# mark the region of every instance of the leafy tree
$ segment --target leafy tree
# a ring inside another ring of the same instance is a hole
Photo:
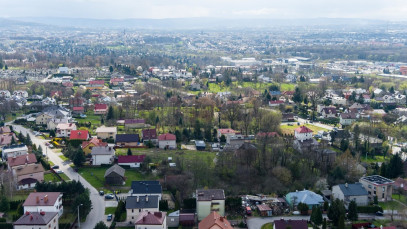
[[[220,140],[221,143],[225,143],[226,142],[226,138],[225,135],[221,135]]]
[[[345,208],[342,200],[336,199],[337,200],[333,201],[328,209],[328,213],[327,215],[329,219],[333,222],[333,224],[337,226],[341,217],[344,217],[345,213]]]
[[[297,209],[301,212],[302,215],[307,215],[308,213],[309,208],[307,204],[301,202],[297,205]]]
[[[74,155],[73,162],[76,167],[81,167],[84,162],[86,161],[86,157],[85,157],[84,153],[81,148],[78,148],[75,153]]]
[[[91,91],[88,89],[83,93],[83,97],[87,99],[90,99],[92,95]]]
[[[312,209],[311,217],[310,218],[311,222],[312,222],[316,225],[321,225],[323,220],[322,213],[320,206],[314,206]]]
[[[130,148],[128,148],[127,153],[127,155],[130,155],[128,156],[132,155],[132,152]]]
[[[357,205],[355,201],[351,201],[349,204],[348,209],[348,214],[347,216],[350,221],[356,221],[358,220]]]
[[[102,221],[101,221],[95,225],[94,229],[108,229],[108,228],[104,222]]]

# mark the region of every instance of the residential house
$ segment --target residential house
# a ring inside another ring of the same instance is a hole
[[[379,201],[383,201],[384,202],[392,200],[393,186],[394,181],[378,175],[374,175],[370,176],[366,176],[359,179],[359,181],[367,191],[369,196],[369,200],[372,202],[375,196],[377,197]]]
[[[400,94],[398,94],[394,96],[395,102],[398,104],[406,104],[406,95]]]
[[[280,100],[276,100],[274,101],[269,101],[269,106],[272,107],[277,107],[282,104],[284,104],[284,101]]]
[[[282,116],[282,122],[293,122],[295,121],[294,116],[294,114],[290,113],[283,113]]]
[[[110,81],[110,85],[116,86],[120,86],[123,85],[124,81],[124,78],[111,78]]]
[[[1,127],[0,128],[0,134],[8,134],[12,133],[12,132],[9,126],[3,126]]]
[[[363,112],[371,109],[369,105],[367,104],[353,103],[355,104],[353,104],[349,107],[349,111],[352,113],[359,113],[359,114]]]
[[[137,134],[120,134],[116,135],[116,146],[120,147],[124,147],[129,148],[135,147],[139,145],[139,135]]]
[[[340,116],[340,124],[343,126],[347,126],[351,125],[355,120],[356,122],[357,116],[357,114],[355,113],[341,113]]]
[[[355,201],[358,207],[359,206],[366,206],[369,204],[368,193],[361,183],[350,184],[346,183],[345,184],[341,184],[333,186],[332,189],[332,195],[334,199],[339,199],[343,201],[347,207],[351,201]]]
[[[94,81],[90,81],[88,87],[87,85],[87,89],[94,90],[99,90],[103,89],[105,81],[104,83],[104,80],[92,80]]]
[[[85,103],[85,98],[79,97],[70,97],[69,100],[69,106],[72,107],[83,107]]]
[[[201,140],[196,140],[195,142],[196,150],[205,150],[206,146],[205,142]]]
[[[198,220],[199,221],[203,220],[206,217],[212,212],[216,212],[223,216],[225,215],[225,197],[224,190],[218,189],[200,189],[196,190],[196,205]]]
[[[69,122],[69,120],[67,119],[60,119],[56,118],[52,118],[48,120],[47,125],[47,129],[50,130],[56,130],[57,126],[60,124],[68,124]]]
[[[199,222],[198,229],[232,229],[234,228],[226,218],[215,211],[211,212],[207,215],[207,216],[203,218],[201,222]]]
[[[178,211],[173,212],[169,214],[168,213],[167,220],[167,226],[171,228],[178,228],[180,224],[179,223],[180,214],[180,210],[176,210]]]
[[[321,113],[322,117],[327,118],[335,118],[337,113],[337,112],[335,107],[326,107],[322,109]]]
[[[157,143],[158,141],[156,130],[157,129],[143,129],[142,132],[142,138],[144,143],[145,143],[149,141],[151,141],[153,143]]]
[[[118,156],[118,165],[127,166],[128,166],[131,168],[140,168],[141,165],[144,161],[146,155],[125,155],[127,156],[121,155],[123,156]]]
[[[5,98],[10,98],[11,97],[11,93],[7,90],[0,90],[0,97]]]
[[[71,74],[71,70],[67,67],[59,67],[58,72],[60,74]]]
[[[396,103],[396,99],[391,95],[385,95],[381,98],[383,98],[384,103],[389,104],[394,104]]]
[[[61,123],[57,125],[56,130],[56,137],[64,137],[69,138],[72,130],[76,130],[76,124],[74,123]]]
[[[176,136],[174,134],[166,133],[167,134],[163,134],[158,137],[158,142],[160,150],[161,149],[176,149]]]
[[[96,130],[97,137],[101,139],[114,139],[115,141],[117,132],[117,127],[111,127],[101,126],[102,127],[98,127]]]
[[[85,155],[90,154],[93,147],[97,147],[97,146],[101,147],[105,147],[109,144],[105,142],[104,143],[101,139],[97,139],[96,137],[94,137],[88,141],[84,141],[81,146],[83,151],[84,151]]]
[[[8,169],[11,170],[17,167],[26,165],[33,164],[37,163],[37,160],[35,154],[31,153],[29,154],[13,157],[9,157],[7,160],[8,165]]]
[[[13,223],[14,229],[42,229],[40,228],[49,229],[59,229],[59,227],[58,214],[54,212],[25,212],[18,220]]]
[[[16,136],[14,132],[11,133],[8,133],[0,134],[0,146],[10,146],[12,144],[13,140],[13,138],[16,143],[19,139]]]
[[[255,206],[257,207],[257,208],[260,214],[260,216],[264,217],[271,216],[272,216],[272,209],[266,204],[260,204]]]
[[[303,141],[308,140],[313,138],[313,131],[307,127],[306,126],[302,126],[297,128],[294,130],[294,135],[295,139],[302,142]]]
[[[93,165],[111,164],[113,162],[115,151],[113,148],[114,147],[107,146],[103,147],[97,146],[92,148],[91,153],[92,158],[91,160]]]
[[[191,210],[183,209],[185,210],[181,210],[179,214],[179,225],[183,226],[184,227],[193,227],[195,224],[195,210]]]
[[[5,160],[10,157],[15,157],[28,154],[28,149],[26,145],[24,144],[19,144],[21,145],[17,145],[3,146],[2,151],[2,156],[3,160]]]
[[[24,210],[24,212],[54,212],[58,214],[58,217],[62,216],[63,212],[62,197],[64,195],[60,192],[31,192],[28,196],[23,204]]]
[[[151,196],[146,195],[148,196],[128,196],[126,200],[126,207],[127,217],[126,222],[133,223],[137,217],[141,212],[155,212],[159,211],[159,196],[155,195],[149,195]]]
[[[232,129],[218,129],[217,132],[217,136],[219,140],[221,136],[224,135],[226,139],[229,135],[230,136],[234,135],[239,132]]]
[[[324,202],[323,197],[320,195],[308,190],[302,190],[304,191],[300,191],[292,192],[288,193],[285,198],[288,205],[294,207],[296,207],[299,203],[303,203],[308,205],[309,209],[312,209],[312,207],[317,206],[321,206]]]
[[[363,96],[362,94],[363,100],[363,102],[366,103],[370,103],[371,102],[371,98],[370,95],[364,94]]]
[[[104,176],[106,184],[113,186],[118,185],[124,185],[125,181],[125,169],[116,164],[114,165],[108,169],[106,171]]]
[[[289,228],[294,229],[308,229],[308,225],[307,220],[294,220],[288,219],[290,220],[281,219],[279,220],[274,220],[274,224],[273,229],[285,229]]]
[[[78,115],[83,114],[84,114],[85,110],[84,111],[84,107],[73,107],[72,109],[72,113],[75,114],[80,114]]]
[[[135,229],[166,229],[168,228],[166,222],[166,212],[146,212],[144,211],[139,214],[136,219],[134,225],[135,223]]]
[[[385,92],[381,89],[378,88],[373,91],[373,92],[375,95],[376,96],[380,96],[384,95]]]
[[[18,90],[13,92],[13,96],[19,96],[24,98],[28,98],[28,92],[23,90]]]
[[[407,180],[400,177],[396,179],[395,178],[393,185],[393,190],[402,189],[400,190],[407,191]]]
[[[150,195],[148,196],[155,195],[159,196],[159,200],[161,200],[162,194],[162,187],[159,181],[132,181],[131,188],[131,196],[143,196]]]
[[[347,102],[346,98],[340,97],[332,97],[332,104],[335,105],[339,105],[344,106],[348,103]]]
[[[44,171],[45,171],[42,165],[40,164],[27,164],[27,165],[16,167],[13,171],[13,175],[16,181],[18,190],[23,189],[27,189],[36,187],[35,186],[36,182],[42,182],[44,179]]]
[[[86,130],[72,130],[70,135],[69,140],[79,140],[84,141],[88,140],[90,136],[89,137],[89,132]]]
[[[36,117],[36,125],[47,125],[48,121],[54,117],[47,113],[42,113]]]
[[[145,125],[145,120],[143,119],[126,119],[124,122],[125,128],[143,128]]]
[[[108,111],[108,107],[107,104],[95,104],[94,107],[94,114],[97,115],[106,115]]]

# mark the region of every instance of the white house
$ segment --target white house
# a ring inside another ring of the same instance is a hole
[[[298,140],[302,142],[309,139],[312,139],[313,135],[313,131],[307,127],[306,126],[302,126],[297,128],[296,128],[294,132],[294,136],[296,140]]]
[[[336,116],[336,114],[337,112],[335,107],[326,107],[322,109],[321,114],[324,118],[335,118]]]
[[[15,157],[28,154],[28,149],[26,145],[22,144],[21,145],[17,145],[5,146],[2,148],[2,154],[3,160],[5,160],[10,157]]]
[[[0,97],[5,98],[10,98],[11,97],[11,93],[7,90],[0,90]]]
[[[25,212],[18,220],[13,223],[14,229],[59,229],[59,221],[58,214],[54,212]]]
[[[24,210],[24,212],[57,212],[59,217],[63,214],[63,210],[62,199],[63,194],[59,192],[31,192],[23,204]]]
[[[226,215],[225,214],[225,197],[224,190],[218,189],[198,189],[200,190],[196,190],[196,209],[199,221],[203,219],[207,216],[213,211],[217,212],[222,216]]]
[[[394,97],[390,95],[384,95],[383,98],[384,103],[396,103],[396,101]]]
[[[168,133],[164,134],[163,134],[158,137],[159,148],[162,149],[176,149],[176,136],[172,134]]]
[[[13,92],[13,96],[19,96],[24,98],[28,98],[28,92],[23,90],[18,90]]]
[[[357,118],[357,115],[354,113],[341,113],[340,116],[340,124],[343,126],[348,126],[352,124]]]
[[[368,193],[361,183],[350,184],[346,183],[345,184],[341,184],[333,186],[332,189],[332,195],[334,199],[339,199],[343,201],[344,201],[345,205],[348,205],[351,201],[355,201],[358,207],[359,206],[366,206],[369,204]]]
[[[56,137],[70,137],[71,130],[76,130],[76,128],[77,128],[75,123],[61,123],[57,125],[56,130]]]
[[[92,165],[98,165],[107,164],[111,164],[113,160],[115,152],[116,151],[112,148],[114,147],[106,146],[95,146],[97,147],[93,147],[91,151],[92,161]]]
[[[347,104],[347,100],[345,98],[341,97],[333,97],[332,100],[332,104],[335,105],[340,105],[345,106]]]

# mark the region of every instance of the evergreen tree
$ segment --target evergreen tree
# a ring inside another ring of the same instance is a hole
[[[130,155],[128,156],[132,155],[132,152],[130,148],[128,148],[127,153],[127,155]]]
[[[323,220],[323,222],[322,229],[327,229],[327,222],[325,217]]]
[[[344,215],[341,215],[339,219],[338,225],[338,229],[345,229],[345,222]]]
[[[358,220],[357,205],[355,201],[351,201],[349,204],[348,209],[348,214],[347,216],[350,221],[356,221]]]
[[[0,203],[0,211],[2,212],[6,212],[10,210],[10,204],[8,200],[4,194],[1,198]],[[2,189],[3,191],[3,188]]]
[[[336,199],[337,200],[333,201],[328,209],[328,213],[327,215],[329,219],[333,222],[333,224],[337,226],[339,222],[340,217],[343,217],[345,214],[345,208],[342,200]]]
[[[296,103],[301,103],[302,101],[302,96],[299,88],[297,87],[296,86],[295,91],[293,95],[293,101]]]
[[[32,142],[29,134],[27,133],[25,141],[25,144],[28,146],[32,146]]]
[[[49,134],[49,138],[50,137],[52,138],[56,136],[55,130],[50,130]]]
[[[25,141],[25,138],[23,134],[22,133],[21,131],[18,136],[19,141],[22,143],[26,142]]]
[[[354,146],[357,151],[359,149],[360,139],[359,140],[360,133],[360,129],[358,124],[356,124],[353,130],[354,134]]]
[[[110,73],[112,73],[114,69],[113,70],[113,66],[110,66],[109,69]]]
[[[75,152],[73,160],[74,165],[77,167],[81,167],[84,162],[86,161],[86,157],[85,157],[84,153],[81,148],[78,148]]]
[[[314,206],[312,209],[311,217],[310,218],[311,222],[312,222],[316,225],[318,226],[321,225],[323,220],[322,213],[320,206]]]
[[[380,168],[380,175],[384,177],[387,177],[387,168],[386,163],[383,162]]]
[[[12,135],[11,143],[9,144],[14,145],[16,144],[16,141],[14,137]]]
[[[109,120],[113,119],[114,114],[113,111],[113,107],[111,106],[109,106],[107,115],[106,119]]]

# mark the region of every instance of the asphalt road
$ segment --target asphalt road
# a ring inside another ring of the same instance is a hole
[[[26,136],[28,132],[32,141],[32,142],[38,146],[41,146],[43,150],[43,153],[47,154],[49,160],[53,162],[55,165],[59,165],[61,170],[72,180],[79,180],[84,186],[90,190],[90,198],[92,202],[92,209],[84,223],[81,223],[81,228],[88,229],[93,229],[96,224],[100,221],[104,221],[105,202],[103,198],[99,195],[98,191],[91,185],[68,165],[70,164],[65,162],[57,155],[60,154],[55,152],[44,144],[49,141],[42,139],[38,138],[32,134],[32,131],[22,126],[9,123],[7,125],[12,125],[14,131],[21,132]]]

